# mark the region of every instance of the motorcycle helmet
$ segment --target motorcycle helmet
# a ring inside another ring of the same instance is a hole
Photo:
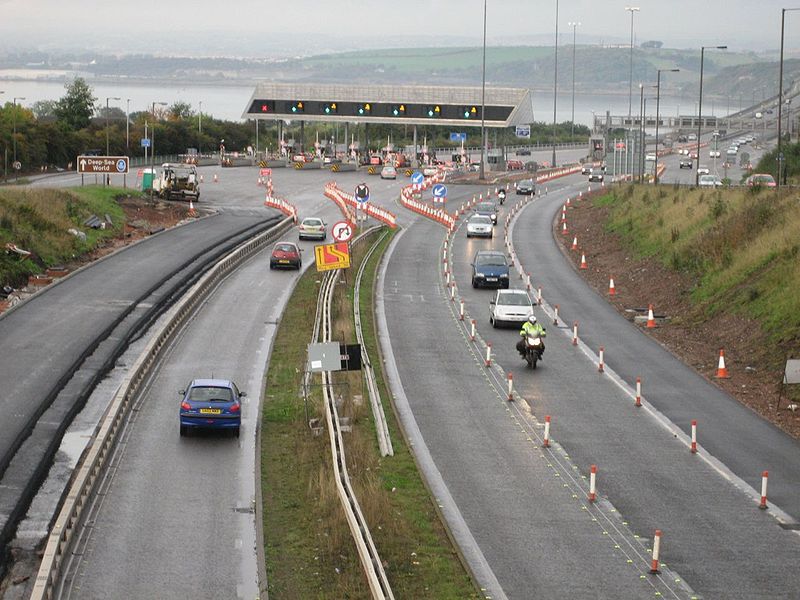
[[[537,322],[537,318],[533,314],[528,317],[528,322],[532,324],[536,324]]]

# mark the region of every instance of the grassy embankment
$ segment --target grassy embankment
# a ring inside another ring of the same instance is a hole
[[[27,279],[28,275],[42,272],[46,267],[65,263],[100,246],[107,240],[121,234],[125,218],[124,212],[115,199],[121,195],[129,196],[131,191],[114,188],[89,186],[70,190],[60,189],[34,189],[0,188],[0,285],[21,286]],[[105,229],[92,229],[84,226],[83,222],[93,214],[103,219],[106,214],[110,216],[113,224]],[[5,247],[9,242],[34,254],[23,261],[18,254],[5,252]],[[69,233],[70,228],[82,231],[87,235],[85,241]]]
[[[368,598],[369,592],[335,488],[327,430],[315,438],[306,424],[301,387],[307,347],[312,332],[317,294],[322,276],[312,269],[301,278],[281,320],[268,373],[262,431],[262,482],[265,548],[270,598],[282,599]],[[340,414],[351,418],[353,433],[345,433],[348,472],[397,598],[461,599],[478,597],[448,538],[391,410],[389,393],[381,373],[374,328],[372,285],[380,256],[392,237],[387,235],[367,265],[362,286],[361,308],[366,346],[374,363],[394,447],[394,456],[380,458],[366,389],[359,372],[335,374],[336,394],[342,396]],[[338,286],[335,298],[335,339],[355,343],[352,307],[354,277],[368,244],[355,247],[352,266],[347,275],[347,285]],[[325,418],[318,385],[310,390],[309,417]]]
[[[662,187],[658,189],[627,186],[609,193],[595,202],[612,207],[607,228],[620,235],[638,256],[657,257],[666,267],[691,274],[698,281],[690,295],[696,311],[692,318],[701,319],[724,312],[734,311],[757,320],[775,347],[774,359],[781,362],[800,339],[800,244],[800,208],[796,192],[756,188],[707,191],[709,190]]]

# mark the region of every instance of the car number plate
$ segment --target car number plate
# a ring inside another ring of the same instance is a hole
[[[289,264],[290,261],[288,260],[282,259],[278,261],[281,264]]]
[[[496,277],[487,277],[487,281],[494,282],[498,281],[498,278]]]
[[[221,414],[221,409],[201,408],[200,411],[201,414]]]

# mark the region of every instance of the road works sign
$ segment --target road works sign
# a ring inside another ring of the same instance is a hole
[[[77,161],[77,172],[92,174],[96,173],[107,174],[127,174],[129,169],[129,158],[126,156],[78,156]]]
[[[315,246],[315,251],[316,267],[318,272],[326,271],[336,269],[350,268],[350,261],[349,248],[347,242],[340,242],[338,243]]]

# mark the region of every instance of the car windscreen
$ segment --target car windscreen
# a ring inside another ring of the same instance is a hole
[[[480,203],[476,205],[476,211],[482,213],[492,213],[496,211],[494,204],[488,203]]]
[[[491,219],[487,216],[480,215],[476,215],[469,219],[469,224],[480,224],[491,225],[492,223]]]
[[[512,294],[500,294],[498,298],[497,303],[502,305],[525,306],[531,306],[531,302],[527,294],[519,294],[516,293]]]
[[[528,187],[532,187],[533,185],[533,181],[531,180],[524,180],[519,183],[519,186]]]
[[[322,221],[318,219],[304,219],[302,223],[305,226],[320,226],[322,225]]]
[[[476,265],[483,266],[504,266],[507,264],[506,260],[504,256],[499,254],[491,254],[487,255],[478,255],[475,261]]]
[[[279,244],[275,246],[275,251],[290,252],[295,252],[295,248],[293,245],[289,244]]]
[[[191,388],[189,395],[189,400],[199,402],[231,402],[233,398],[231,389],[229,388],[214,386],[204,386]]]

